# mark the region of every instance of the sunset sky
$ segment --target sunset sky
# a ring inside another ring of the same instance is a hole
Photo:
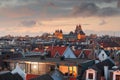
[[[0,0],[0,36],[4,36],[9,34],[11,35],[18,36],[22,36],[26,35],[35,36],[40,35],[47,32],[48,33],[52,33],[57,29],[62,29],[63,31],[63,33],[69,33],[70,31],[74,31],[77,24],[81,24],[82,28],[85,32],[87,35],[92,34],[104,35],[108,34],[114,36],[112,35],[120,36],[120,0]]]

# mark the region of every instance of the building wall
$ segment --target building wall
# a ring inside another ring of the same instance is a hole
[[[107,59],[108,57],[103,49],[99,54],[98,57],[100,61],[103,61]]]
[[[96,71],[92,69],[88,69],[87,71],[86,69],[86,80],[96,80]],[[93,79],[89,79],[88,75],[90,74],[91,72],[93,75]]]
[[[113,72],[113,80],[116,80],[116,75],[120,75],[120,70],[117,70]],[[119,79],[120,79],[120,78],[119,77]]]
[[[72,50],[68,47],[67,48],[65,51],[63,55],[66,57],[64,58],[76,58],[76,57]]]

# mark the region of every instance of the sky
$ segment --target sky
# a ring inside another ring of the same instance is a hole
[[[70,31],[74,31],[76,26],[80,24],[81,25],[84,32],[88,35],[92,34],[105,35],[120,36],[120,0],[0,0],[0,36],[10,35],[17,36],[22,36],[26,35],[35,36],[41,35],[44,33],[51,33],[51,34],[57,29],[62,29],[65,34],[69,33]]]

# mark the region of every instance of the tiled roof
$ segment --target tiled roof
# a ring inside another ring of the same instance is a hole
[[[91,54],[92,56],[92,50],[90,49],[83,49],[81,53],[78,57],[81,58],[83,54],[84,56],[84,58],[89,58],[90,56]]]
[[[30,80],[30,79],[38,77],[40,75],[28,74],[26,76],[26,80]]]
[[[44,74],[46,75],[42,75],[35,78],[29,80],[53,80],[53,78],[48,74]]]
[[[92,50],[86,49],[82,51],[84,52],[83,53],[87,56],[91,54],[92,52]]]
[[[57,52],[61,57],[65,51],[67,47],[63,47],[55,46],[54,47],[50,46],[51,47],[47,47],[49,48],[46,50],[51,51],[51,57],[54,57],[56,54]]]
[[[77,57],[81,54],[82,50],[75,50],[74,53],[76,56]]]

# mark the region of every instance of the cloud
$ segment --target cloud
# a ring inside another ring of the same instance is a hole
[[[28,18],[33,19],[38,18],[42,19],[43,18],[51,18],[66,17],[83,16],[81,17],[96,16],[100,17],[103,16],[110,16],[119,15],[120,13],[120,9],[118,8],[115,8],[111,7],[111,4],[112,6],[113,2],[117,2],[119,0],[0,0],[0,16],[4,16],[3,17],[8,19],[9,18],[15,19],[18,18],[16,19],[20,18],[18,19],[25,18],[23,19]],[[110,6],[108,8],[108,5],[107,7],[103,7],[101,8],[100,6],[105,6],[104,2],[105,3]],[[101,3],[100,5],[99,3],[100,3]],[[98,3],[99,5],[98,7]],[[119,7],[119,3],[118,6]],[[117,4],[116,5],[117,7]],[[110,12],[111,11],[113,12]]]
[[[119,8],[109,7],[105,7],[101,8],[97,5],[94,3],[89,3],[87,2],[85,3],[86,2],[82,3],[78,6],[75,6],[73,9],[73,13],[71,13],[75,16],[79,16],[84,17],[93,16],[104,17],[113,16],[120,15],[120,9]]]
[[[104,17],[109,16],[113,16],[120,15],[120,10],[116,8],[108,7],[100,9],[97,13],[98,16],[103,16]]]
[[[34,27],[32,26],[36,25],[36,21],[32,20],[28,20],[30,21],[22,21],[21,24],[26,27]]]
[[[80,4],[80,6],[77,6],[73,8],[73,14],[75,15],[79,15],[84,17],[87,16],[91,16],[96,14],[99,9],[99,7],[98,7],[93,3],[84,3]]]
[[[117,5],[118,8],[120,8],[120,0],[118,0]]]

